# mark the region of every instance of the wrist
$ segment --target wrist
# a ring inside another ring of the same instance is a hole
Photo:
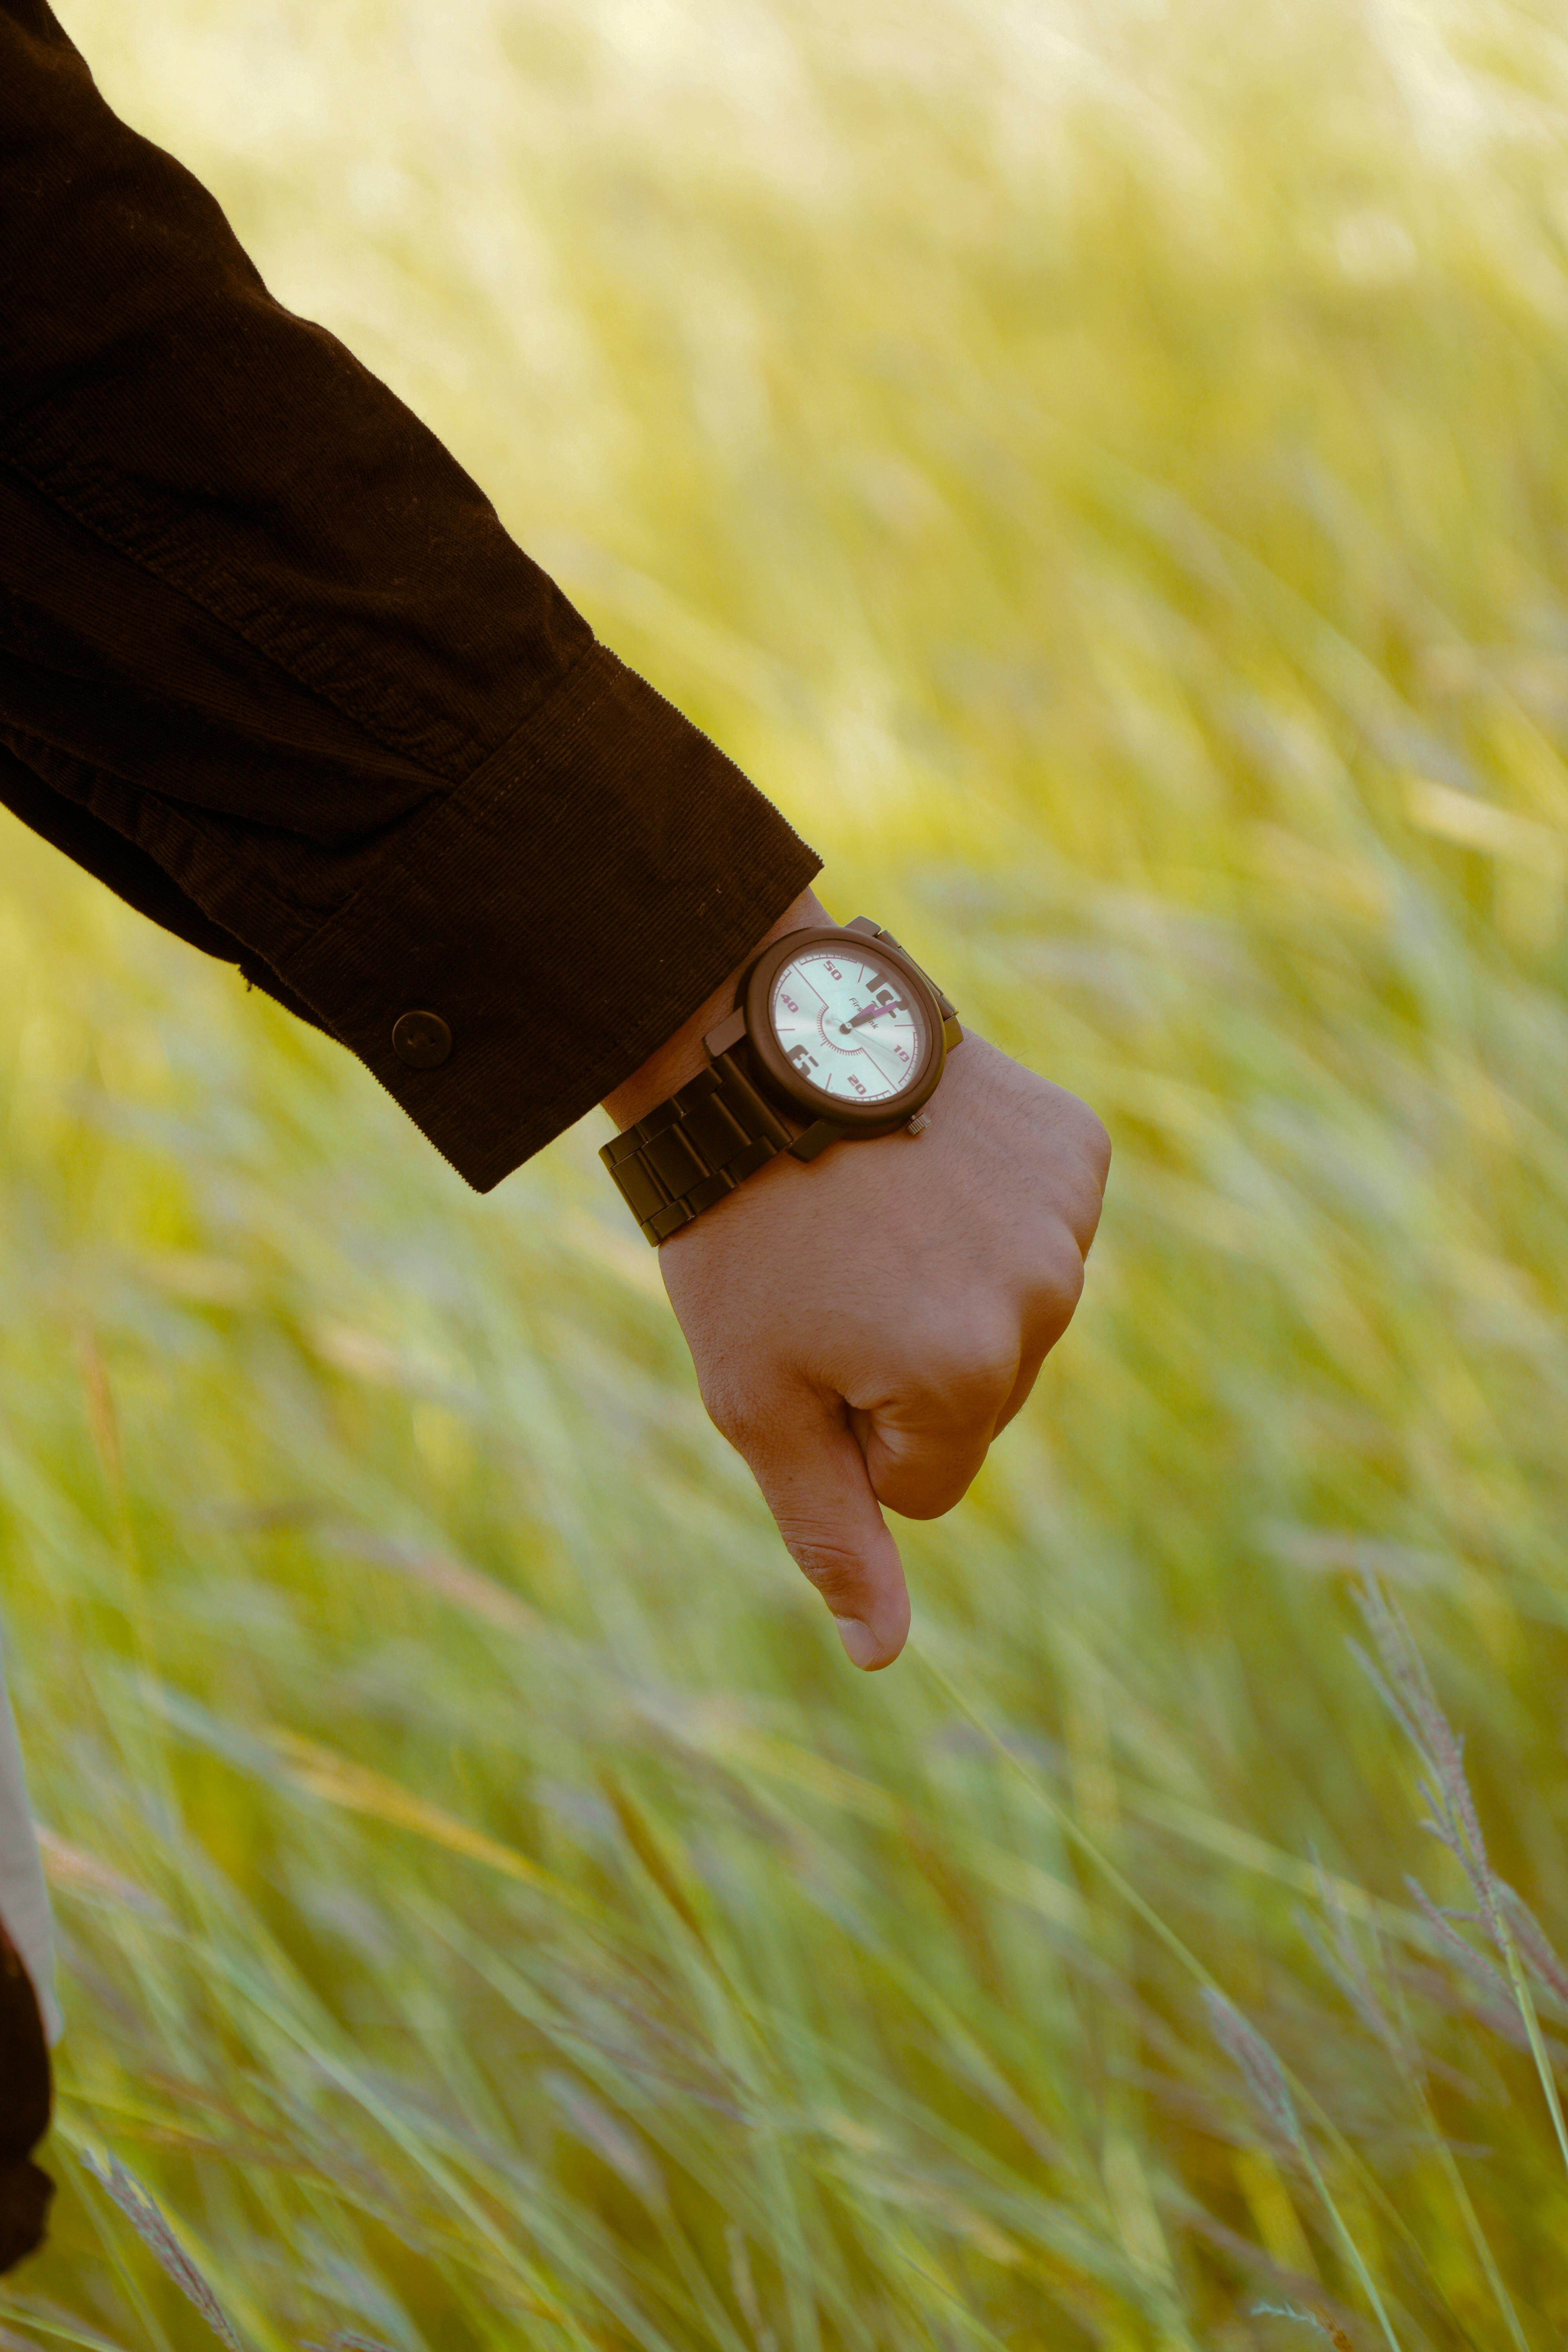
[[[826,925],[831,920],[812,889],[802,892],[755,944],[748,956],[660,1047],[604,1099],[603,1107],[622,1131],[642,1118],[707,1065],[702,1039],[732,1008],[740,977],[767,945],[786,933],[811,925]]]

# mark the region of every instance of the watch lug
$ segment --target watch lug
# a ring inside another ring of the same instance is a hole
[[[816,1120],[786,1146],[788,1153],[802,1161],[812,1161],[824,1150],[845,1135],[846,1130],[832,1120]]]
[[[860,917],[855,919],[842,928],[847,930],[872,936],[881,936],[880,928],[871,918]]]
[[[905,958],[922,977],[936,997],[945,1024],[953,1024],[956,1009],[952,1002],[902,945],[887,929],[879,929],[876,934],[890,948]],[[962,1032],[949,1037],[950,1045],[962,1042]]]
[[[950,1052],[963,1042],[964,1033],[956,1015],[950,1015],[943,1023],[944,1049]]]
[[[740,1009],[728,1016],[704,1037],[703,1045],[710,1058],[717,1059],[720,1055],[731,1049],[743,1038],[746,1033],[744,1013]]]

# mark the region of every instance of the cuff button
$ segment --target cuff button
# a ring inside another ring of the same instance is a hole
[[[436,1013],[422,1010],[406,1012],[397,1020],[391,1034],[394,1049],[405,1065],[422,1069],[433,1068],[446,1063],[453,1049],[452,1033],[447,1022]]]

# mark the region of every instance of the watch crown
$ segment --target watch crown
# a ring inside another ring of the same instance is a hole
[[[917,1137],[925,1131],[931,1124],[931,1116],[928,1111],[921,1109],[914,1114],[906,1123],[906,1132]]]

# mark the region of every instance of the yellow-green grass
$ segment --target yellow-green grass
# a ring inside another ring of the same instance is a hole
[[[65,14],[115,102],[213,184],[282,299],[334,326],[447,437],[607,638],[723,740],[826,854],[828,904],[890,920],[987,1033],[1094,1101],[1118,1145],[1110,1208],[1079,1318],[964,1507],[907,1539],[917,1632],[893,1674],[857,1677],[700,1404],[656,1276],[579,1133],[477,1202],[350,1062],[6,828],[0,880],[0,1538],[10,1656],[60,1905],[66,2009],[55,2245],[0,2294],[7,2341],[184,2349],[214,2336],[123,2210],[142,2184],[247,2347],[917,2352],[1023,2347],[1555,2347],[1568,2327],[1568,2176],[1547,2091],[1568,2034],[1553,1960],[1497,1874],[1568,1940],[1568,61],[1552,11],[1512,6],[760,0],[70,0]],[[1400,1614],[1465,1750],[1476,1821],[1439,1719],[1368,1576]],[[1409,1736],[1355,1646],[1415,1712]]]

